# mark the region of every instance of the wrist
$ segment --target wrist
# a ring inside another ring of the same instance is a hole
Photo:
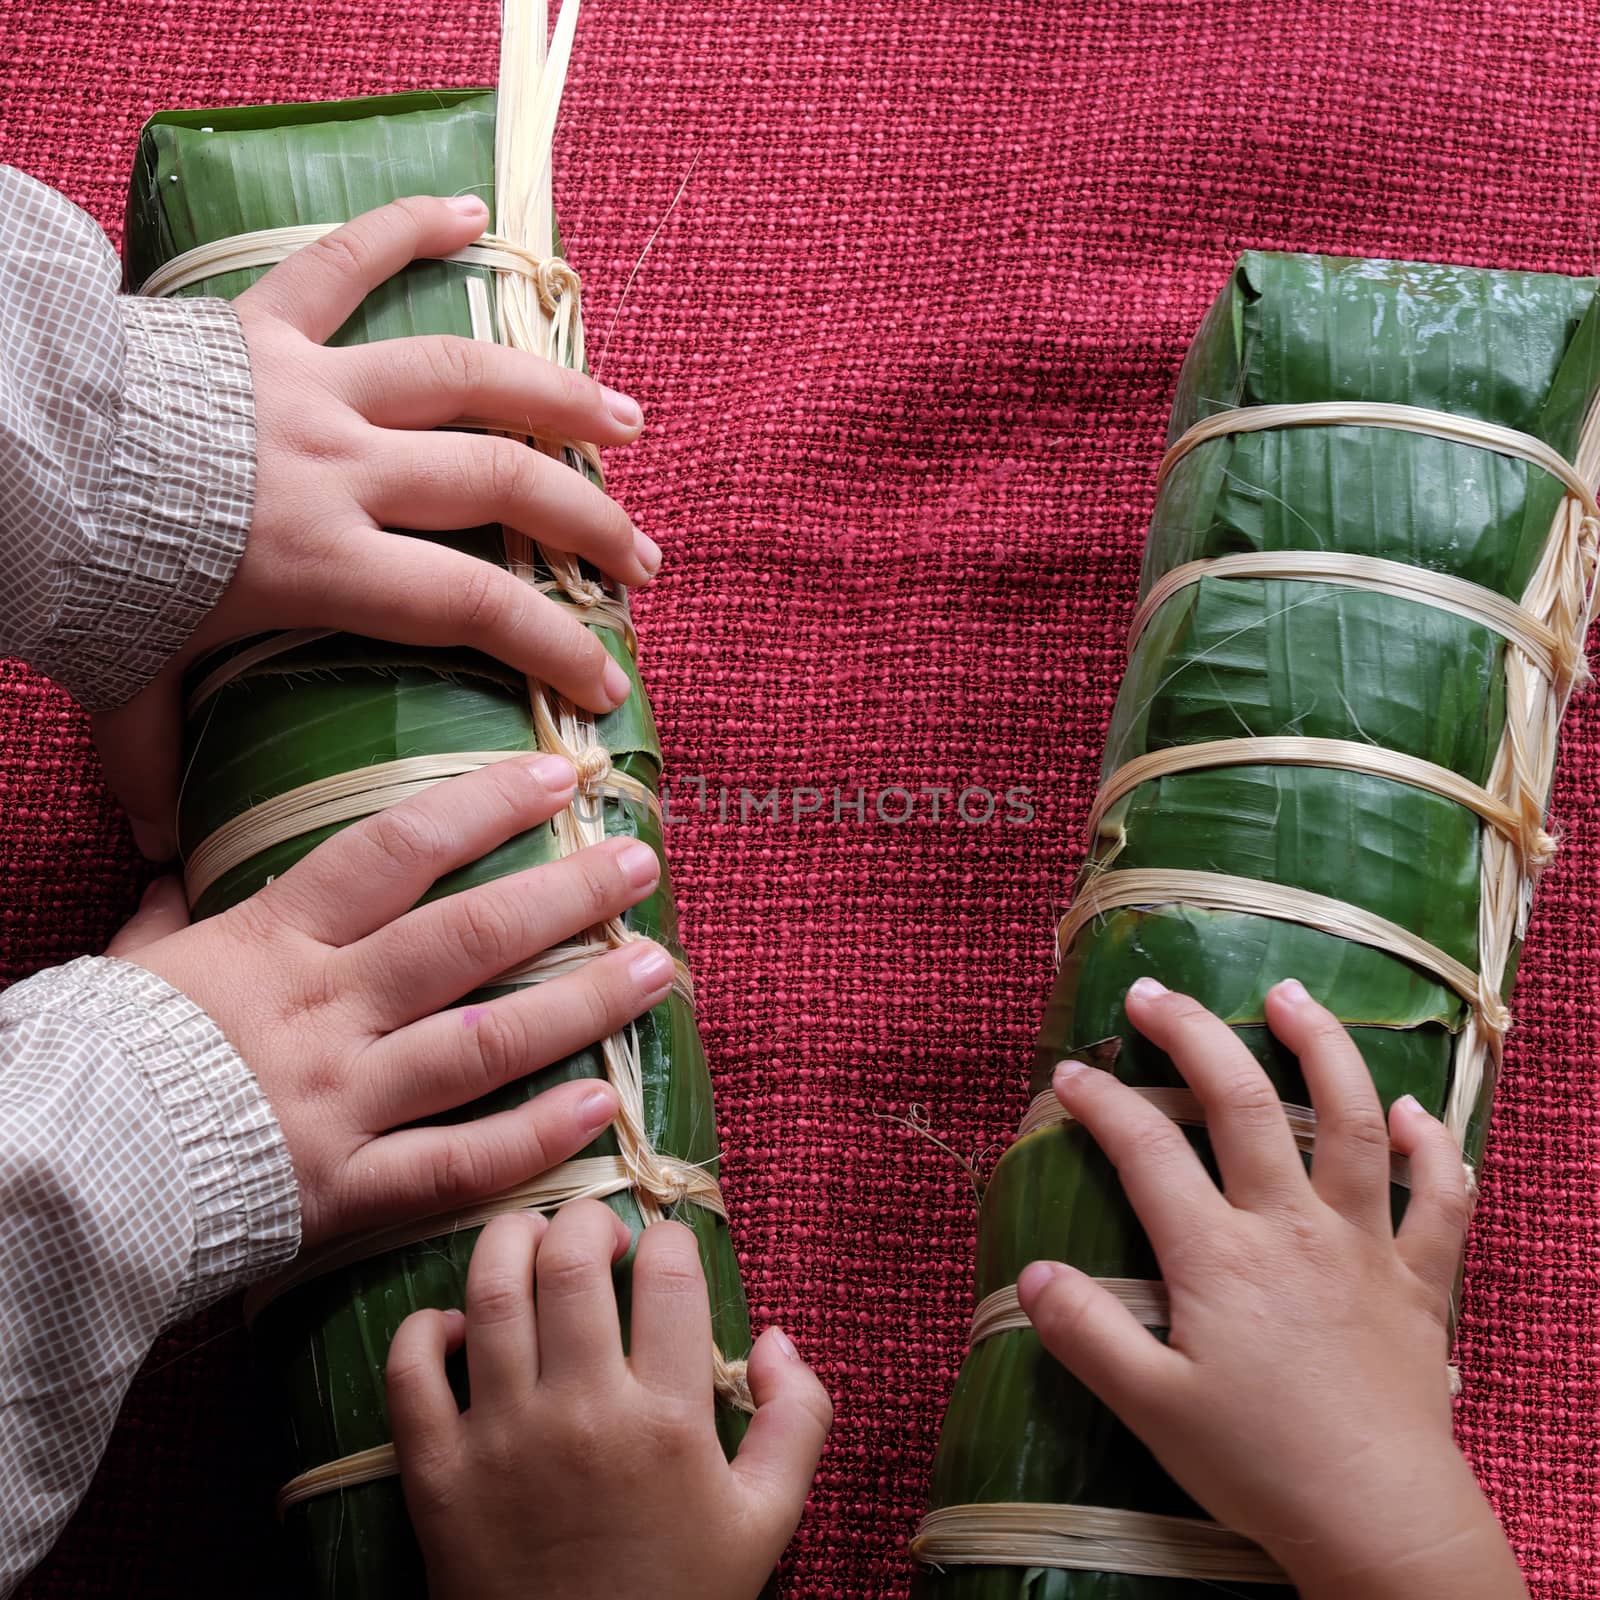
[[[1419,1464],[1419,1474],[1398,1494],[1390,1484],[1382,1487],[1383,1508],[1342,1517],[1337,1528],[1323,1536],[1272,1549],[1273,1557],[1286,1569],[1302,1600],[1521,1600],[1527,1592],[1505,1534],[1462,1457],[1452,1447],[1449,1460]],[[1374,1483],[1373,1506],[1380,1500],[1380,1486]]]

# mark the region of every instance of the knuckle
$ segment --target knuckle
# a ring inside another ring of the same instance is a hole
[[[1283,1114],[1277,1094],[1270,1081],[1258,1069],[1232,1073],[1220,1087],[1219,1102],[1237,1119],[1258,1122],[1282,1120]]]
[[[476,966],[508,965],[513,958],[515,927],[504,906],[495,899],[479,893],[464,893],[451,898],[449,925],[450,936],[466,959]],[[491,1029],[504,1029],[505,1016],[490,1011],[482,1020],[495,1016]]]
[[[479,1323],[497,1324],[515,1320],[526,1312],[531,1292],[515,1273],[501,1268],[493,1268],[480,1273],[476,1281],[468,1283],[468,1314]]]
[[[1155,1169],[1168,1167],[1181,1156],[1188,1144],[1175,1125],[1163,1118],[1159,1121],[1145,1119],[1128,1137],[1126,1152],[1118,1162],[1119,1166],[1133,1165]]]
[[[610,1467],[616,1457],[615,1431],[604,1416],[594,1406],[577,1406],[567,1410],[551,1428],[551,1442],[556,1460],[562,1469],[581,1478],[590,1478],[602,1472],[611,1477]],[[623,1451],[616,1464],[624,1465],[640,1452]]]
[[[541,1292],[563,1296],[584,1294],[596,1283],[598,1264],[592,1255],[569,1242],[548,1243],[541,1253],[539,1263],[539,1287]]]
[[[385,1374],[386,1383],[391,1393],[406,1397],[425,1386],[430,1376],[430,1362],[419,1335],[408,1331],[412,1319],[408,1319],[391,1346]]]
[[[602,847],[590,847],[567,859],[571,866],[571,891],[574,907],[580,914],[597,919],[605,915],[618,901],[622,888],[622,876],[613,851]]]
[[[360,232],[349,228],[343,228],[316,241],[306,248],[313,252],[319,265],[325,266],[342,276],[365,279],[369,275],[371,266],[371,252]]]
[[[649,1442],[647,1454],[659,1462],[681,1462],[693,1454],[703,1431],[711,1425],[709,1414],[699,1405],[681,1396],[660,1394],[642,1412],[639,1422]]]
[[[434,1446],[414,1447],[407,1454],[408,1481],[406,1487],[406,1505],[415,1519],[425,1525],[443,1521],[454,1516],[459,1508],[457,1454],[451,1449]]]
[[[498,633],[507,625],[518,591],[514,580],[502,570],[483,561],[475,561],[462,574],[455,587],[452,607],[457,625],[467,636]]]
[[[496,1086],[518,1076],[529,1053],[525,1029],[515,1013],[510,1008],[489,1006],[480,1013],[475,1026],[475,1049],[484,1088]]]
[[[1088,1298],[1077,1285],[1056,1282],[1051,1284],[1037,1309],[1040,1336],[1056,1355],[1076,1345],[1087,1321],[1089,1310]]]
[[[524,506],[536,494],[538,481],[537,453],[526,446],[507,439],[492,439],[484,458],[485,486],[490,497],[497,504],[508,508]]]
[[[1441,1152],[1441,1173],[1437,1183],[1432,1186],[1431,1198],[1447,1224],[1455,1231],[1464,1233],[1471,1217],[1472,1201],[1466,1178],[1466,1173],[1455,1151],[1453,1143],[1449,1143],[1448,1151]]]
[[[1344,1112],[1337,1116],[1319,1119],[1319,1132],[1336,1134],[1340,1139],[1363,1149],[1388,1153],[1391,1141],[1386,1123],[1377,1107],[1364,1107]]]
[[[457,1136],[446,1140],[435,1155],[432,1168],[432,1186],[436,1199],[447,1205],[488,1192],[495,1186],[494,1163],[488,1153],[477,1142],[466,1136]]]
[[[600,1040],[615,1031],[614,1009],[599,973],[591,971],[583,974],[581,983],[576,989],[572,997],[583,1037],[591,1041]]]
[[[440,389],[453,394],[474,392],[483,386],[486,365],[483,353],[473,341],[452,336],[440,336],[422,342],[422,356],[434,385]]]
[[[1314,1002],[1315,1010],[1310,1010],[1306,1028],[1307,1036],[1312,1047],[1323,1049],[1350,1044],[1351,1040],[1347,1030],[1337,1017]]]
[[[675,1295],[705,1294],[705,1277],[694,1235],[685,1225],[674,1221],[662,1221],[652,1225],[647,1233],[650,1247],[642,1267],[649,1283],[660,1292]]]
[[[403,803],[386,809],[367,821],[365,826],[378,855],[404,873],[431,871],[445,856],[447,845],[442,827],[429,810],[419,805]]]

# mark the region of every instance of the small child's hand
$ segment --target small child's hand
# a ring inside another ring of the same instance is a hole
[[[1090,1277],[1058,1263],[1033,1262],[1019,1278],[1019,1297],[1046,1347],[1130,1426],[1174,1478],[1220,1521],[1264,1545],[1306,1597],[1510,1600],[1525,1593],[1513,1556],[1452,1437],[1447,1377],[1447,1313],[1469,1209],[1461,1157],[1443,1127],[1408,1096],[1385,1119],[1368,1071],[1344,1027],[1292,980],[1270,991],[1265,1014],[1275,1036],[1297,1054],[1318,1115],[1315,1157],[1309,1177],[1267,1076],[1230,1029],[1195,1002],[1143,978],[1127,994],[1128,1018],[1172,1059],[1201,1102],[1225,1192],[1220,1193],[1177,1125],[1110,1074],[1070,1062],[1057,1067],[1055,1093],[1109,1155],[1158,1257],[1171,1300],[1171,1333],[1165,1346]],[[1411,1196],[1399,1234],[1390,1225],[1390,1146],[1410,1159]]]
[[[618,1099],[609,1084],[586,1079],[552,1087],[518,1108],[448,1126],[404,1127],[417,1119],[454,1109],[607,1036],[663,999],[674,978],[672,958],[646,939],[599,956],[578,970],[469,1009],[440,1010],[510,969],[646,898],[659,880],[659,858],[641,842],[614,838],[553,862],[417,906],[438,879],[546,820],[570,801],[577,782],[571,762],[548,755],[505,761],[441,784],[335,835],[247,901],[195,925],[175,927],[155,906],[133,921],[109,952],[153,971],[208,1011],[254,1072],[281,1125],[299,1183],[304,1243],[443,1211],[524,1182],[585,1146],[613,1119]]]
[[[551,1223],[524,1213],[498,1217],[483,1231],[469,1267],[465,1312],[416,1312],[393,1340],[387,1372],[390,1413],[408,1507],[427,1562],[431,1600],[584,1600],[649,1594],[653,1600],[754,1600],[798,1522],[833,1416],[827,1393],[781,1332],[769,1328],[749,1356],[749,1380],[758,1408],[734,1462],[724,1459],[713,1422],[712,1337],[707,1290],[693,1236],[678,1223],[656,1223],[639,1240],[632,1278],[631,1350],[624,1356],[611,1268],[630,1242],[626,1228],[598,1201],[569,1204]],[[471,1407],[459,1413],[445,1374],[445,1356],[465,1339]]]
[[[476,420],[609,446],[631,442],[643,426],[639,406],[581,374],[497,344],[447,337],[407,337],[348,349],[324,345],[373,290],[416,258],[448,255],[472,241],[488,225],[488,208],[471,196],[453,200],[414,196],[367,213],[280,263],[234,301],[248,348],[256,417],[256,494],[245,552],[224,595],[162,675],[127,706],[94,717],[95,735],[109,778],[147,855],[169,856],[178,764],[181,674],[197,654],[231,639],[273,629],[336,628],[412,645],[469,645],[551,685],[593,712],[611,710],[629,693],[627,677],[588,628],[511,572],[438,544],[383,529],[451,530],[501,522],[587,559],[622,583],[645,584],[658,568],[661,553],[616,504],[578,473],[511,438],[441,429]]]

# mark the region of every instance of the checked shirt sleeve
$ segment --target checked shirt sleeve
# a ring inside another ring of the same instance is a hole
[[[111,958],[84,958],[24,980],[0,996],[0,1596],[7,1595],[53,1543],[90,1483],[129,1384],[160,1330],[289,1260],[299,1243],[299,1207],[294,1174],[278,1124],[255,1079],[207,1014],[141,966]]]
[[[0,166],[0,652],[20,656],[94,710],[121,705],[154,677],[221,596],[239,561],[251,517],[255,475],[255,423],[247,352],[235,311],[220,298],[147,299],[121,295],[118,258],[93,220],[63,197],[12,168]]]

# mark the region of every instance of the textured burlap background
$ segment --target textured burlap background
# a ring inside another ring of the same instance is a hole
[[[973,1193],[949,1159],[880,1114],[924,1108],[934,1131],[971,1153],[1013,1127],[1122,650],[1167,403],[1181,353],[1238,249],[1249,246],[1411,256],[1576,272],[1595,269],[1591,7],[1495,0],[1156,3],[1152,0],[859,0],[837,7],[780,0],[589,0],[560,138],[558,196],[604,377],[641,397],[650,422],[642,444],[611,461],[614,490],[668,550],[663,578],[638,602],[645,664],[674,774],[707,781],[712,808],[672,827],[670,847],[719,1095],[729,1193],[757,1319],[782,1319],[834,1389],[840,1423],[788,1568],[791,1596],[895,1596],[968,1309]],[[1543,888],[1470,1256],[1459,1422],[1541,1597],[1596,1596],[1600,1122],[1595,1077],[1599,725],[1592,698],[1574,712],[1555,806],[1568,846]],[[0,1],[0,155],[64,189],[116,232],[138,126],[164,106],[344,95],[492,79],[497,10],[490,0]],[[103,1473],[33,1596],[276,1593],[263,1412],[231,1307],[165,1339],[136,1385]],[[99,946],[132,903],[140,875],[70,704],[21,669],[0,676],[0,945],[11,976]],[[1038,813],[1027,827],[874,820],[877,789],[1028,786]],[[721,786],[867,789],[869,817],[717,818]],[[698,166],[618,313],[619,290],[696,154]]]

